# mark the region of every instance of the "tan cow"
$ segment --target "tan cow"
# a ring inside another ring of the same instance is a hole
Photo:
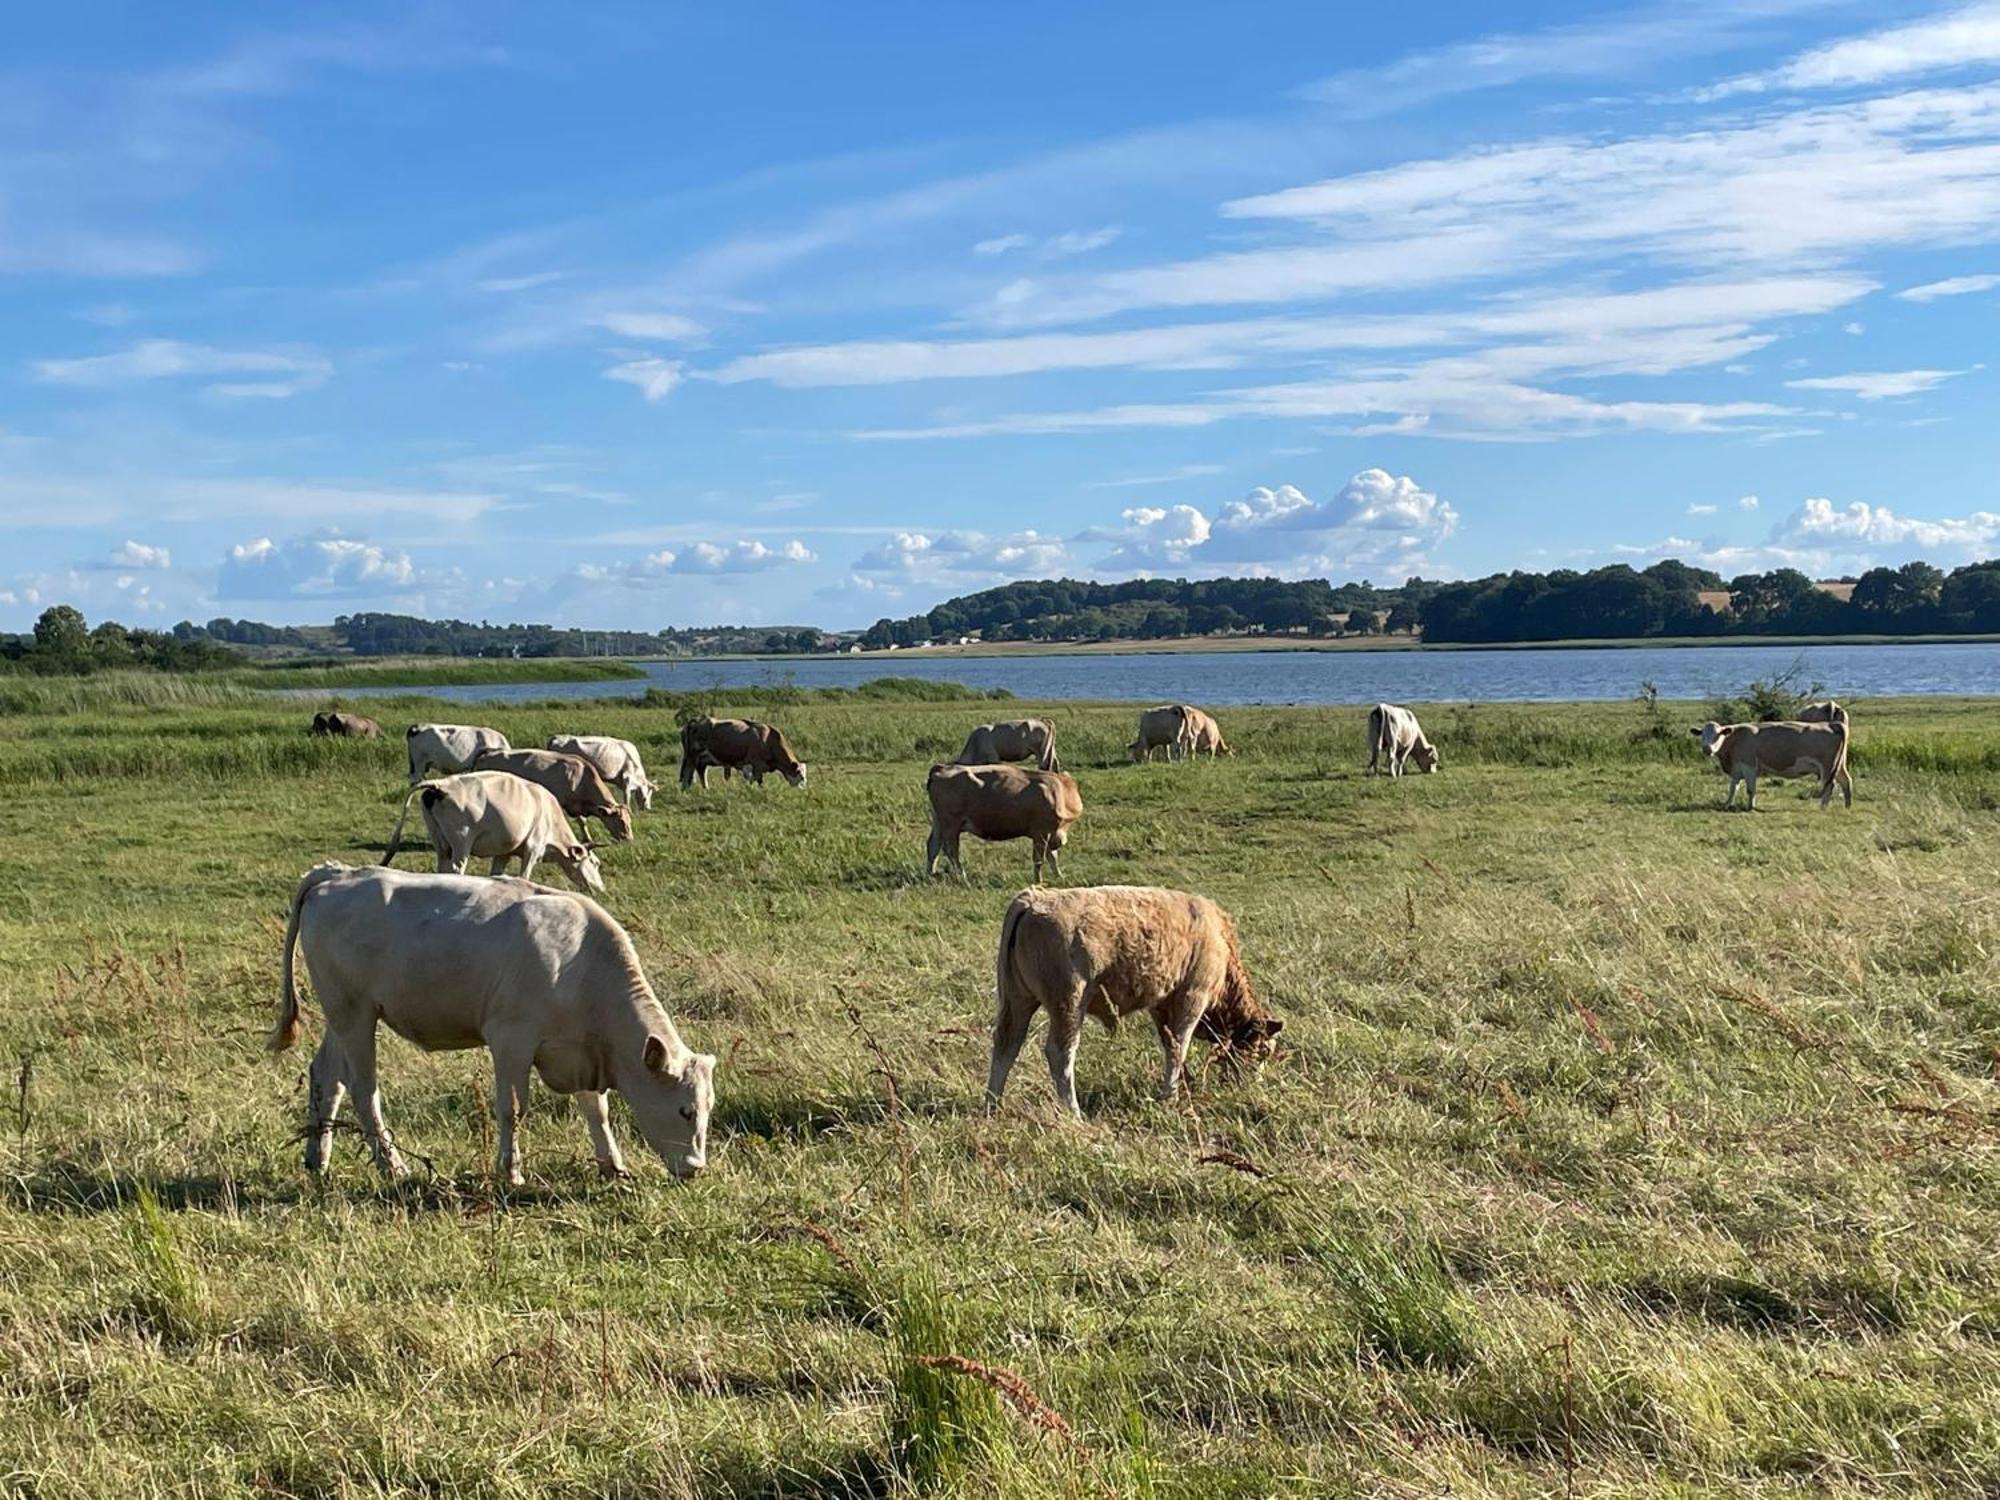
[[[1055,731],[1052,723],[1044,718],[983,723],[972,730],[955,763],[963,765],[983,765],[1032,760],[1044,771],[1056,771],[1060,769],[1055,747]]]
[[[1186,754],[1207,753],[1212,759],[1219,755],[1234,755],[1233,751],[1224,740],[1218,723],[1214,717],[1204,710],[1187,705],[1181,705],[1186,723]]]
[[[1186,755],[1191,747],[1192,737],[1186,705],[1163,705],[1140,712],[1137,734],[1129,749],[1135,762],[1151,761],[1154,749],[1165,748],[1169,760]]]
[[[535,1071],[550,1088],[573,1097],[592,1139],[600,1174],[623,1177],[625,1166],[609,1126],[606,1092],[614,1088],[627,1099],[640,1134],[677,1177],[691,1177],[704,1167],[717,1059],[691,1051],[656,998],[626,932],[591,899],[514,879],[489,880],[323,863],[307,873],[294,891],[284,941],[281,991],[268,1044],[275,1053],[295,1044],[303,1028],[294,967],[295,943],[303,955],[327,1026],[310,1067],[304,1157],[308,1171],[324,1171],[339,1106],[350,1091],[375,1163],[392,1180],[406,1171],[381,1114],[376,1056],[378,1021],[426,1052],[487,1047],[493,1060],[499,1175],[513,1186],[524,1182],[515,1136]]]
[[[406,731],[410,783],[413,787],[433,771],[449,774],[470,770],[481,754],[510,749],[510,740],[499,730],[484,726],[421,723],[410,725]]]
[[[1386,756],[1388,762],[1387,775],[1401,777],[1406,761],[1414,761],[1419,771],[1431,774],[1439,769],[1440,758],[1436,749],[1426,738],[1414,713],[1406,708],[1389,704],[1377,704],[1370,712],[1367,726],[1371,756],[1365,771],[1377,774],[1379,761]]]
[[[1848,723],[1848,710],[1836,700],[1828,700],[1807,705],[1799,710],[1794,722],[1811,723]]]
[[[546,744],[547,750],[579,756],[592,764],[608,784],[619,789],[624,796],[628,807],[641,812],[650,809],[656,789],[645,770],[637,746],[631,741],[610,736],[566,735],[550,736]]]
[[[1284,1025],[1259,1004],[1241,960],[1237,936],[1231,918],[1209,898],[1163,888],[1110,886],[1061,890],[1027,889],[1014,898],[1003,920],[996,965],[996,1007],[987,1095],[989,1109],[997,1107],[1036,1010],[1048,1011],[1047,1059],[1057,1098],[1072,1118],[1083,1118],[1075,1094],[1074,1063],[1085,1015],[1096,1017],[1110,1031],[1124,1015],[1143,1010],[1155,1023],[1164,1055],[1160,1097],[1172,1100],[1180,1084],[1189,1042],[1195,1035],[1253,1055],[1265,1052]]]
[[[1848,725],[1844,717],[1827,724],[1811,724],[1793,721],[1724,725],[1712,721],[1691,730],[1730,784],[1724,807],[1732,806],[1738,784],[1746,786],[1748,808],[1754,811],[1759,775],[1778,779],[1812,774],[1820,780],[1820,807],[1828,807],[1836,784],[1841,789],[1845,806],[1852,806],[1852,781],[1847,767]]]
[[[399,850],[402,832],[413,803],[421,801],[422,817],[436,855],[438,873],[463,873],[472,858],[491,860],[491,875],[502,875],[513,858],[521,860],[521,876],[532,879],[540,859],[551,858],[575,886],[595,893],[604,891],[601,866],[590,844],[576,838],[556,797],[541,785],[503,770],[479,770],[424,782],[409,792],[381,863],[389,866]]]
[[[1069,773],[1028,770],[1011,766],[967,766],[939,764],[931,766],[926,787],[932,810],[932,826],[927,845],[925,875],[932,874],[941,854],[966,879],[959,842],[966,831],[987,842],[1026,838],[1032,840],[1035,881],[1040,882],[1044,858],[1059,879],[1058,851],[1066,844],[1068,827],[1082,815],[1083,808],[1076,782]]]
[[[335,710],[315,713],[310,733],[315,736],[379,739],[383,732],[379,722],[367,716]]]
[[[680,786],[685,790],[697,779],[706,788],[708,771],[713,768],[742,773],[753,784],[760,783],[766,773],[777,772],[795,787],[806,783],[806,767],[798,761],[779,730],[761,722],[738,719],[715,719],[703,717],[691,721],[682,728],[683,757],[680,769]]]
[[[619,843],[634,839],[631,813],[618,803],[608,784],[591,763],[580,756],[536,749],[510,749],[485,753],[474,762],[475,769],[509,772],[551,791],[567,816],[579,819],[596,817]]]

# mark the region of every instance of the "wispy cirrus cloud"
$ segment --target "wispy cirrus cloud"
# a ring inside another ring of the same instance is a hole
[[[1742,75],[1694,92],[1697,99],[1712,100],[1747,94],[1868,87],[1944,71],[2000,63],[2000,6],[1989,1],[1817,46],[1770,70]]]
[[[209,394],[226,397],[258,397],[282,399],[323,384],[332,372],[331,361],[314,350],[290,347],[267,349],[226,349],[168,339],[151,339],[108,354],[62,359],[42,359],[31,364],[33,376],[40,383],[96,390],[113,389],[140,382],[173,379],[212,379],[219,376],[248,378],[215,381],[204,388]]]
[[[2000,274],[1982,273],[1953,277],[1909,287],[1894,294],[1900,300],[1923,303],[1939,299],[1979,293],[2000,287]]]
[[[1851,373],[1827,376],[1792,379],[1785,382],[1788,388],[1846,393],[1865,401],[1873,401],[1910,396],[1935,389],[1948,380],[1971,373],[1972,369],[1943,370],[1939,369],[1916,369],[1900,371]]]

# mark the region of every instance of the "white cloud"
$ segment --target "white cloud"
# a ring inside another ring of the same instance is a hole
[[[110,554],[101,566],[114,569],[164,570],[172,566],[169,548],[127,540]]]
[[[1719,507],[1714,504],[1691,503],[1687,508],[1687,514],[1691,516],[1708,516],[1717,514]]]
[[[678,314],[653,311],[612,311],[598,315],[593,321],[595,325],[622,337],[650,341],[691,342],[704,338],[708,330],[695,320]]]
[[[477,280],[474,284],[476,290],[483,293],[504,295],[537,288],[567,279],[571,273],[564,271],[545,271],[511,276],[491,277]]]
[[[1035,242],[1030,235],[1014,233],[981,240],[974,244],[973,251],[977,256],[995,257],[1025,249]]]
[[[435,523],[459,525],[478,519],[500,504],[498,494],[449,490],[393,489],[336,482],[264,478],[222,479],[158,478],[136,484],[126,476],[0,474],[0,529],[62,526],[116,526],[265,517],[284,522],[317,521],[348,522],[387,515],[418,516]]]
[[[280,542],[264,536],[232,547],[224,558],[217,579],[217,599],[268,600],[404,595],[419,587],[418,573],[408,555],[328,531]]]
[[[1040,260],[1049,261],[1065,259],[1103,248],[1121,237],[1123,230],[1118,226],[1106,226],[1091,230],[1065,232],[1041,238],[1021,233],[1013,233],[977,241],[973,247],[974,254],[990,258],[1025,252]]]
[[[1967,370],[1917,369],[1897,372],[1866,372],[1788,380],[1784,383],[1791,388],[1849,393],[1862,400],[1870,401],[1907,396],[1932,390],[1947,380],[1971,372]]]
[[[996,538],[976,531],[949,531],[936,536],[918,532],[899,532],[858,557],[852,565],[855,584],[868,588],[879,582],[945,582],[998,581],[1051,575],[1069,565],[1069,553],[1061,539],[1031,531]]]
[[[1740,497],[1737,503],[1739,509],[1746,511],[1756,511],[1760,505],[1760,499],[1757,495],[1751,494]]]
[[[166,339],[146,340],[118,352],[97,356],[36,361],[32,367],[36,381],[88,389],[111,389],[138,382],[169,378],[247,375],[267,377],[249,382],[224,382],[207,386],[208,393],[226,397],[284,398],[321,385],[331,373],[331,362],[314,351],[293,349],[230,350]]]
[[[1922,303],[1944,298],[1977,293],[2000,287],[2000,274],[1983,273],[1954,277],[1910,287],[1895,294],[1898,299]]]
[[[794,538],[774,548],[751,538],[724,544],[696,540],[678,549],[664,548],[634,559],[608,564],[583,564],[572,572],[572,582],[606,582],[634,588],[657,587],[674,577],[735,575],[757,573],[784,566],[815,562],[818,556]]]
[[[1851,552],[1922,552],[1935,561],[1940,556],[1990,556],[2000,539],[2000,514],[1981,511],[1959,518],[1927,520],[1901,517],[1888,508],[1857,501],[1837,510],[1829,499],[1811,498],[1774,528],[1771,539],[1777,544]]]
[[[681,362],[654,358],[645,358],[625,362],[604,371],[605,378],[633,385],[639,389],[648,402],[660,400],[681,383],[684,376],[684,367]]]
[[[1846,38],[1804,52],[1776,69],[1732,79],[1698,92],[1696,98],[1709,99],[1782,90],[1835,89],[1874,85],[1936,72],[2000,62],[2000,5],[1982,3],[1861,36]]]
[[[1203,463],[1189,463],[1164,472],[1093,482],[1083,487],[1093,489],[1107,489],[1156,486],[1209,476],[1222,472],[1222,465]]]

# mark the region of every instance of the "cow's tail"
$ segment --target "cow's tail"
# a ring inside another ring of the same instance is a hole
[[[400,838],[413,803],[421,795],[436,790],[431,782],[424,782],[412,788],[405,800],[402,809],[387,846],[382,862],[385,866],[391,864],[400,847]]]
[[[996,961],[996,1015],[1000,1025],[1011,1012],[1016,989],[1012,960],[1019,926],[1029,909],[1024,893],[1012,901],[1003,920],[1003,928]]]
[[[294,954],[304,901],[314,888],[346,868],[337,864],[322,864],[307,872],[296,888],[290,906],[281,963],[281,991],[266,1047],[273,1054],[289,1049],[296,1043],[302,1031],[300,1006],[296,988]]]
[[[1051,772],[1059,771],[1060,767],[1055,740],[1055,729],[1052,723],[1044,723],[1045,733],[1040,760],[1040,769]]]

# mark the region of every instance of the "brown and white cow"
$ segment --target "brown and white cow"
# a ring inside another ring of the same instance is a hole
[[[383,732],[379,722],[366,716],[344,711],[333,710],[315,713],[310,732],[313,736],[379,739]]]
[[[1060,770],[1055,745],[1055,728],[1047,719],[1026,719],[982,724],[971,730],[956,763],[963,765],[983,765],[1034,760],[1042,771]]]
[[[1431,773],[1439,770],[1440,758],[1437,750],[1426,738],[1413,712],[1404,707],[1388,704],[1377,704],[1370,712],[1368,722],[1370,757],[1366,770],[1370,774],[1377,773],[1379,760],[1388,759],[1387,775],[1401,777],[1406,762],[1413,760],[1420,772]]]
[[[1016,895],[1003,920],[996,964],[996,1006],[987,1094],[989,1109],[997,1107],[1036,1010],[1048,1011],[1046,1054],[1057,1098],[1072,1118],[1083,1118],[1075,1094],[1074,1065],[1084,1018],[1094,1016],[1110,1031],[1124,1015],[1144,1011],[1156,1026],[1164,1056],[1160,1096],[1171,1101],[1180,1085],[1189,1041],[1195,1036],[1255,1055],[1265,1053],[1284,1025],[1258,1002],[1242,963],[1236,931],[1227,913],[1206,897],[1163,888],[1110,886],[1059,890],[1031,889]]]
[[[655,997],[626,932],[591,899],[514,879],[491,880],[323,864],[306,873],[294,891],[284,941],[281,991],[268,1044],[274,1053],[294,1046],[303,1028],[294,970],[294,946],[302,953],[326,1021],[325,1035],[310,1065],[304,1160],[309,1172],[324,1171],[338,1110],[349,1092],[377,1166],[393,1180],[406,1171],[381,1113],[376,1056],[378,1021],[426,1052],[487,1047],[493,1060],[499,1175],[513,1186],[524,1182],[515,1132],[535,1071],[552,1090],[572,1096],[590,1134],[601,1175],[624,1176],[624,1162],[610,1131],[606,1093],[614,1088],[628,1100],[638,1131],[676,1177],[689,1178],[704,1167],[717,1059],[690,1050]]]
[[[1787,721],[1724,725],[1711,721],[1691,730],[1722,774],[1731,780],[1724,807],[1732,806],[1738,784],[1746,786],[1748,808],[1754,811],[1757,785],[1760,775],[1776,779],[1812,775],[1820,779],[1820,808],[1828,807],[1836,784],[1841,788],[1845,806],[1852,806],[1852,781],[1847,767],[1848,725],[1844,717],[1829,723],[1815,724]]]
[[[552,793],[566,815],[576,819],[595,818],[605,826],[616,842],[630,842],[634,836],[631,813],[617,801],[608,783],[586,759],[548,750],[510,749],[484,753],[475,762],[475,769],[508,772],[539,785]]]
[[[421,802],[422,818],[437,856],[438,873],[464,873],[471,858],[491,860],[491,875],[504,874],[510,861],[519,858],[523,878],[533,878],[538,863],[545,857],[554,861],[574,885],[594,893],[605,890],[600,864],[591,846],[575,836],[557,799],[545,787],[504,770],[479,770],[423,782],[408,795],[381,863],[393,863],[412,804]]]
[[[1059,878],[1058,851],[1066,844],[1068,827],[1082,815],[1083,807],[1075,779],[1068,773],[1031,770],[1010,766],[968,766],[936,764],[928,772],[927,792],[932,811],[932,826],[927,845],[925,873],[931,875],[941,854],[966,878],[960,852],[961,836],[968,831],[984,841],[1032,840],[1035,880],[1039,883],[1044,859]]]
[[[680,786],[685,790],[698,778],[702,786],[707,787],[707,772],[712,768],[741,773],[752,783],[760,783],[766,773],[776,772],[795,787],[806,783],[806,768],[794,755],[779,729],[754,720],[702,718],[692,720],[682,728],[683,756],[680,769]]]
[[[510,740],[498,730],[482,726],[419,723],[409,726],[406,732],[409,763],[409,783],[414,786],[434,771],[449,774],[470,770],[482,754],[510,749]]]
[[[624,796],[628,807],[641,811],[649,810],[656,789],[646,772],[637,747],[633,742],[615,737],[559,734],[550,737],[546,744],[547,750],[578,756],[589,762],[611,786],[618,788]]]

